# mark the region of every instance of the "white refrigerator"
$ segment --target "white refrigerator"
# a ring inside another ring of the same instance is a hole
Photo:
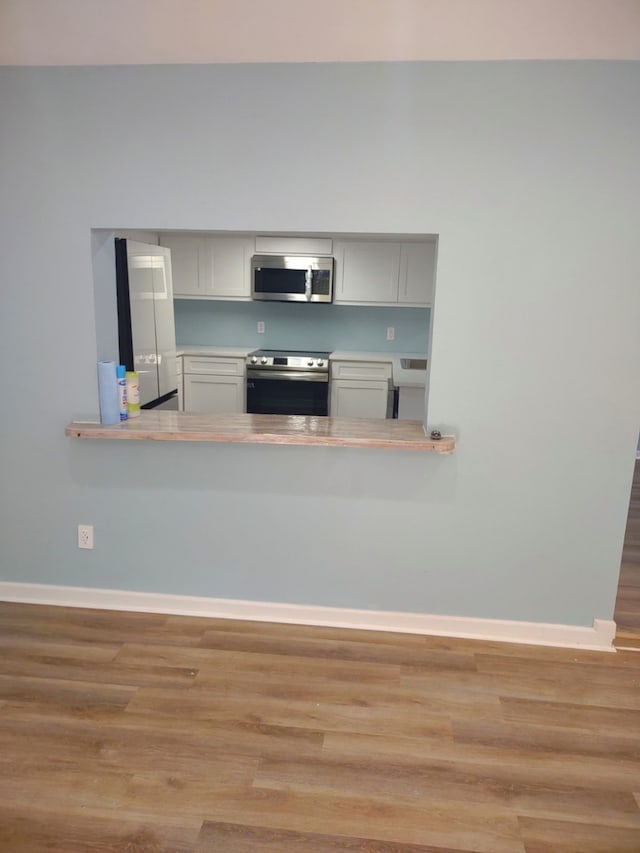
[[[171,254],[168,248],[125,239],[115,238],[115,246],[119,344],[120,363],[139,373],[140,401],[142,408],[178,409],[176,371],[176,351],[171,262]]]

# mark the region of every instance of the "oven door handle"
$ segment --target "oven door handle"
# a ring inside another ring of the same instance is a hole
[[[299,371],[261,370],[263,369],[253,370],[247,369],[247,379],[257,380],[270,380],[275,379],[293,381],[308,381],[328,383],[328,373],[323,372]]]
[[[307,301],[311,301],[312,291],[313,271],[312,267],[308,267],[305,274],[305,296]]]

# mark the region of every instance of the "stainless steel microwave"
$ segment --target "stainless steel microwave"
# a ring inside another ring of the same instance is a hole
[[[252,297],[256,300],[285,301],[327,303],[332,302],[334,261],[332,257],[312,257],[289,255],[253,255],[251,265]]]

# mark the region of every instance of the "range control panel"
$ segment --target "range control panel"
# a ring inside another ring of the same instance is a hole
[[[252,353],[247,357],[247,366],[254,368],[269,368],[301,370],[309,370],[328,371],[330,353],[301,353],[275,352],[266,350]]]

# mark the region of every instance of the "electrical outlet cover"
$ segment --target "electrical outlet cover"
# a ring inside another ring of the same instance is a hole
[[[78,541],[78,547],[82,549],[94,549],[94,533],[93,526],[80,524],[77,531]]]

